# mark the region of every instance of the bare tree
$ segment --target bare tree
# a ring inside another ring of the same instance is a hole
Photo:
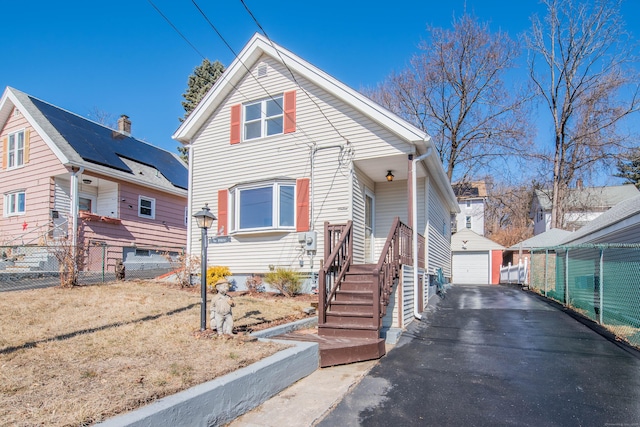
[[[553,164],[553,179],[551,228],[563,227],[564,203],[569,186],[586,177],[597,167],[615,157],[625,145],[625,137],[620,130],[621,121],[638,109],[638,94],[637,77],[631,72],[632,50],[620,13],[621,0],[543,0],[548,12],[543,21],[533,16],[531,31],[525,37],[529,53],[529,72],[534,85],[553,121],[553,150],[547,156],[549,162]],[[623,97],[623,88],[628,96]]]
[[[365,91],[367,95],[431,135],[450,180],[464,181],[494,160],[510,154],[523,154],[528,144],[526,106],[528,97],[515,94],[514,90],[506,87],[504,79],[507,71],[514,66],[516,58],[520,55],[519,45],[503,32],[491,33],[488,24],[479,22],[475,17],[466,14],[452,22],[452,29],[429,27],[430,39],[420,44],[421,53],[414,56],[406,69],[390,76],[374,90]]]
[[[512,185],[502,184],[500,185],[490,185],[488,189],[488,194],[485,212],[485,235],[492,240],[506,247],[509,247],[528,238],[533,236],[533,224],[529,215],[531,204],[533,190],[531,185]]]

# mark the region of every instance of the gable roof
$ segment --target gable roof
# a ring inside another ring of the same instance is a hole
[[[583,227],[567,236],[561,243],[566,244],[588,236],[615,224],[622,222],[633,217],[639,217],[634,221],[638,222],[640,219],[640,195],[623,201],[619,203],[593,220]]]
[[[151,186],[164,190],[188,190],[188,168],[177,155],[89,120],[10,87],[7,87],[0,101],[0,124],[4,124],[13,108],[17,108],[21,111],[58,158],[66,166],[84,167],[87,171],[92,171],[147,186]],[[143,168],[155,175],[161,174],[164,179],[154,178],[144,176]]]
[[[570,235],[574,234],[576,233],[558,228],[554,228],[525,240],[510,247],[509,250],[532,249],[550,247],[558,246],[562,242]]]
[[[504,250],[505,247],[485,237],[480,235],[469,229],[464,229],[453,234],[451,238],[451,248],[452,252],[458,252],[465,251],[470,252],[475,251]]]
[[[403,141],[414,146],[418,155],[430,148],[433,154],[424,159],[429,170],[437,171],[434,175],[438,185],[446,195],[447,204],[453,213],[459,210],[456,198],[438,156],[437,151],[429,135],[403,119],[294,54],[256,33],[245,46],[205,96],[174,133],[172,137],[185,144],[190,143],[232,91],[234,91],[253,66],[265,55],[285,66],[294,73],[301,76],[386,129]]]
[[[583,208],[587,207],[596,210],[601,210],[610,208],[620,202],[640,194],[638,190],[634,185],[626,184],[627,185],[597,187],[572,188],[568,190],[567,199],[567,204],[570,208]],[[534,194],[543,210],[547,211],[552,209],[552,202],[550,198],[551,191],[536,189]]]

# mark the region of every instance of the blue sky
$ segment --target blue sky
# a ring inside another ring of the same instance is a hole
[[[134,136],[171,151],[179,144],[170,138],[184,113],[181,103],[188,76],[203,59],[165,20],[147,0],[116,0],[104,1],[69,0],[61,2],[41,1],[13,1],[3,3],[3,35],[0,44],[4,56],[0,70],[0,85],[14,87],[36,97],[90,119],[96,110],[110,114],[114,121],[122,114],[130,116]],[[244,0],[271,39],[355,89],[376,85],[395,69],[401,69],[416,51],[420,41],[427,37],[426,24],[449,28],[453,14],[460,15],[465,9],[490,23],[492,30],[502,29],[514,37],[529,27],[531,13],[545,14],[538,0],[502,1],[498,0],[396,1],[325,0],[321,2]],[[233,60],[233,55],[200,14],[190,0],[151,0],[203,56],[227,65]],[[235,51],[239,52],[258,28],[239,0],[212,1],[198,0],[197,3]],[[632,32],[640,8],[635,0],[628,2],[623,11]]]

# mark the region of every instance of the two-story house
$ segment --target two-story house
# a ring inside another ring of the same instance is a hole
[[[476,181],[472,182],[467,182],[457,183],[452,185],[453,189],[458,201],[460,212],[452,217],[452,232],[460,231],[464,229],[470,230],[481,236],[484,236],[485,214],[485,209],[487,194],[486,184],[485,181]]]
[[[381,326],[401,328],[418,315],[430,295],[429,278],[438,268],[451,277],[450,216],[458,210],[457,201],[428,135],[291,52],[256,33],[173,136],[190,147],[190,169],[189,206],[191,215],[208,203],[217,217],[207,250],[208,263],[229,266],[240,289],[249,275],[280,267],[298,270],[319,284],[319,334],[371,339],[374,352],[351,352],[360,360],[385,354],[379,336]],[[188,234],[189,251],[199,253],[201,232],[192,226]]]
[[[131,136],[131,121],[125,116],[120,117],[118,130],[111,129],[8,86],[0,99],[0,131],[2,167],[0,171],[0,188],[2,211],[0,222],[0,245],[8,247],[51,242],[61,239],[81,250],[100,246],[107,252],[104,267],[112,271],[118,260],[123,260],[129,269],[144,268],[150,264],[167,263],[162,254],[179,251],[186,245],[188,168],[178,156]]]

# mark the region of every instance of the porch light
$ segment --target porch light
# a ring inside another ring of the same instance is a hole
[[[194,214],[199,228],[201,228],[202,233],[201,242],[201,319],[201,331],[206,331],[206,291],[207,251],[207,231],[212,226],[213,221],[217,219],[210,211],[207,203],[198,213]]]
[[[392,170],[388,170],[388,172],[386,176],[386,178],[388,182],[392,182],[394,178],[394,176],[391,171]]]

